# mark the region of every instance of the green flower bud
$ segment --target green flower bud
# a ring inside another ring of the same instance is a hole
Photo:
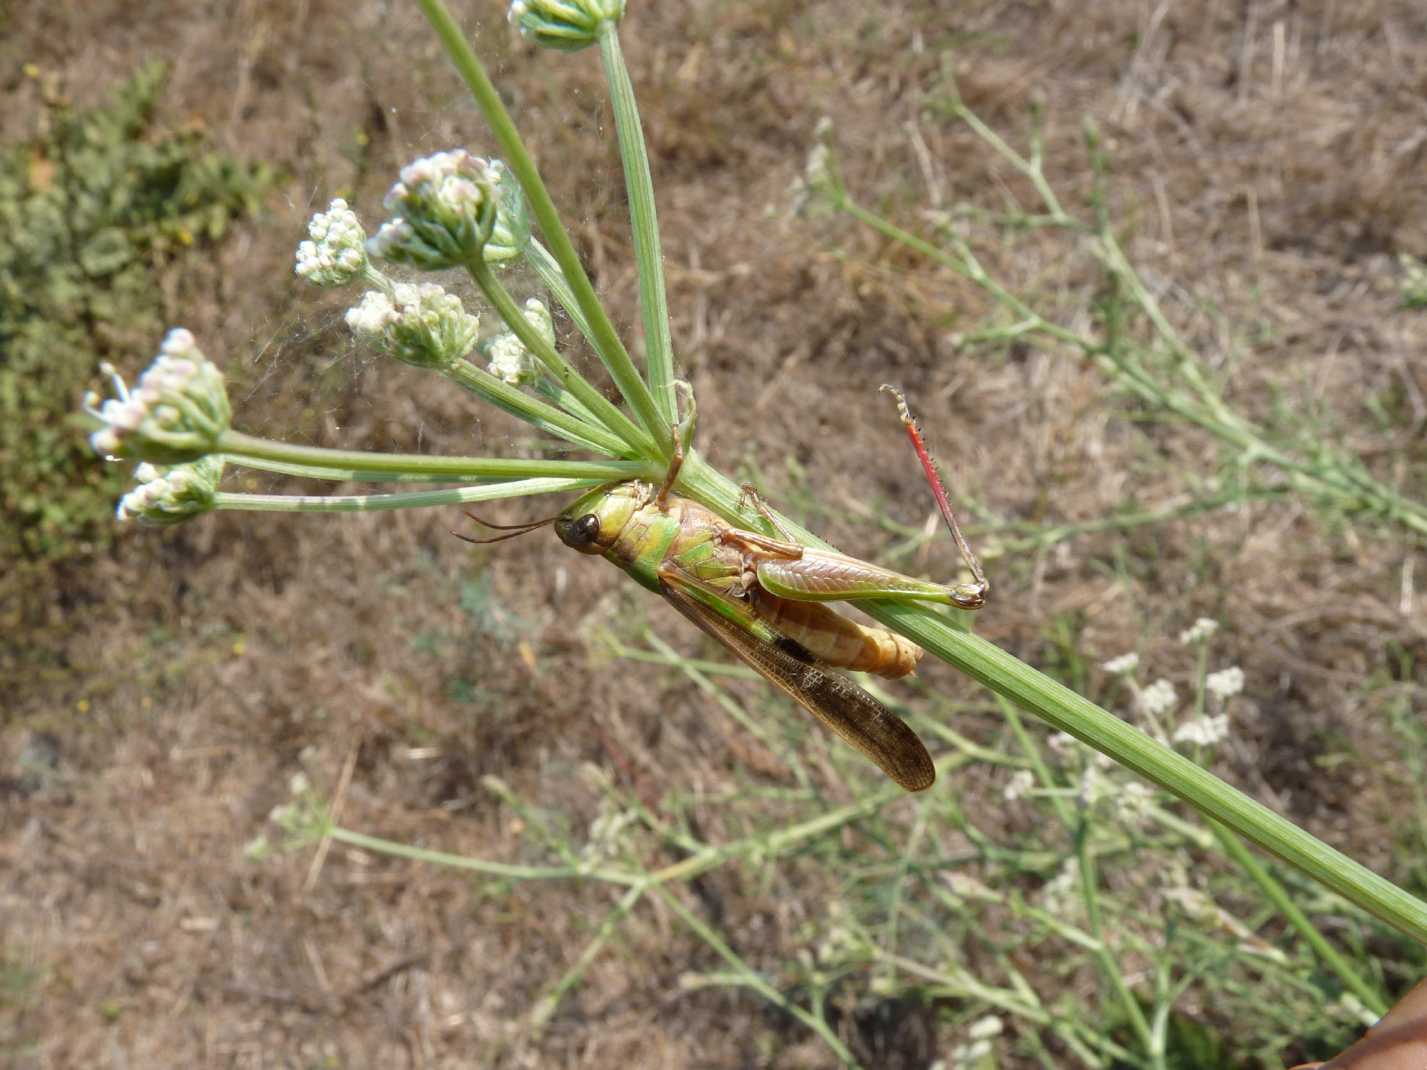
[[[119,521],[135,519],[144,524],[170,526],[214,509],[216,489],[225,463],[220,455],[211,455],[192,463],[163,468],[147,463],[141,464],[134,473],[139,484],[121,499],[115,514]]]
[[[577,51],[595,42],[599,25],[604,21],[617,22],[624,14],[625,0],[512,0],[508,15],[510,22],[518,27],[523,36],[543,46],[564,51]]]
[[[475,347],[479,330],[479,317],[466,313],[459,298],[434,284],[397,284],[389,295],[381,291],[367,291],[360,304],[347,311],[346,322],[359,338],[377,350],[413,366],[441,370],[456,363]]]
[[[90,436],[91,446],[105,458],[133,458],[164,466],[193,462],[217,450],[218,440],[231,424],[231,410],[221,372],[199,350],[191,333],[178,327],[168,333],[154,362],[145,370],[132,393],[109,364],[101,368],[112,377],[118,395],[97,408],[98,396],[92,393],[86,399],[86,411],[105,425]]]
[[[332,201],[327,212],[314,215],[307,226],[311,240],[300,242],[296,256],[295,273],[321,287],[345,286],[367,268],[366,235],[355,213],[339,198]]]
[[[482,347],[489,362],[488,369],[491,374],[511,385],[519,385],[535,381],[539,377],[541,368],[533,355],[513,332],[507,331],[497,335]],[[540,336],[553,348],[556,342],[552,317],[546,306],[539,299],[531,298],[525,302],[525,316]]]
[[[497,209],[497,174],[488,162],[459,149],[421,158],[405,166],[383,203],[392,216],[366,244],[370,256],[405,263],[428,271],[466,265],[480,254],[494,227]]]

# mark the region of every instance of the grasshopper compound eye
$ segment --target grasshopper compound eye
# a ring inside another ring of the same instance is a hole
[[[567,547],[582,552],[595,552],[601,525],[598,515],[588,513],[576,518],[560,517],[554,524],[556,534]]]

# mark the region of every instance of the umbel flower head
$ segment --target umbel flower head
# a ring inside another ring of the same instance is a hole
[[[523,36],[543,46],[563,51],[575,51],[585,48],[596,40],[601,22],[617,22],[624,14],[625,0],[512,0],[508,17],[512,24],[516,25]]]
[[[497,213],[499,173],[485,160],[458,149],[417,159],[402,169],[399,180],[387,194],[383,206],[393,215],[366,244],[371,257],[409,264],[428,271],[466,265],[479,256],[492,231]]]
[[[466,312],[458,298],[436,284],[395,284],[390,296],[382,291],[367,291],[360,304],[346,312],[346,322],[356,336],[370,346],[396,359],[414,366],[439,370],[453,365],[474,348],[479,333],[479,318]]]
[[[132,393],[109,363],[100,368],[111,377],[118,395],[97,408],[98,396],[91,392],[85,399],[85,410],[105,425],[90,436],[91,445],[100,455],[111,458],[130,458],[165,466],[193,462],[217,450],[219,439],[231,423],[231,409],[221,373],[198,348],[191,332],[177,327],[166,335],[157,357],[143,373]]]
[[[343,199],[333,199],[326,212],[314,215],[308,225],[309,240],[301,242],[297,250],[295,270],[298,275],[322,287],[345,286],[363,273],[368,263],[365,245],[366,235],[357,217]]]
[[[482,345],[489,360],[488,371],[512,386],[533,381],[539,374],[539,366],[533,355],[513,332],[505,331]],[[535,297],[525,301],[525,317],[544,341],[553,349],[556,341],[552,317],[547,307]]]
[[[162,468],[145,462],[134,471],[138,485],[121,499],[115,514],[119,521],[134,519],[145,524],[165,526],[176,524],[214,509],[216,489],[225,463],[220,455],[210,455],[192,463]]]

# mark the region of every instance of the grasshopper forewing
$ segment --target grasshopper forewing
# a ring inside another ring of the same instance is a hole
[[[674,581],[666,579],[663,594],[670,604],[704,632],[730,650],[765,679],[777,686],[838,736],[866,756],[904,790],[916,792],[930,787],[936,779],[935,767],[921,739],[900,719],[864,690],[842,676],[824,670],[804,647],[789,638],[763,639],[747,626],[707,606]]]

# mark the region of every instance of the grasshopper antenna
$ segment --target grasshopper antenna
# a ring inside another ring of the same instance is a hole
[[[493,523],[484,520],[469,510],[465,510],[465,516],[484,527],[494,530],[507,532],[507,534],[484,538],[474,538],[452,530],[450,533],[463,541],[474,544],[489,544],[512,539],[553,523],[561,514],[539,520],[510,525]]]
[[[903,391],[889,384],[883,384],[880,389],[893,395],[897,403],[898,413],[925,473],[940,512],[950,531],[962,556],[973,576],[973,582],[957,585],[950,590],[954,604],[963,609],[974,610],[984,605],[990,586],[977,558],[963,534],[951,506],[935,462],[925,444],[921,431],[910,412]]]

